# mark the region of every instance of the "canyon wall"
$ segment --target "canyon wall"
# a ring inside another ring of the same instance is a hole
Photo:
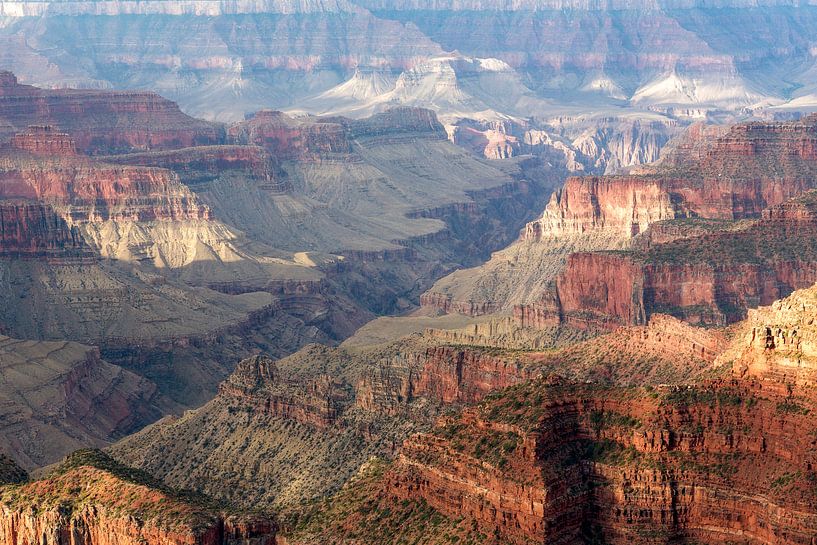
[[[120,465],[98,451],[78,451],[67,458],[59,467],[46,477],[14,487],[0,487],[0,540],[9,545],[27,545],[31,543],[46,545],[104,545],[114,543],[124,545],[274,545],[276,528],[273,520],[259,516],[237,516],[219,512],[205,497],[171,491],[146,475]]]
[[[0,336],[0,377],[6,386],[0,394],[0,434],[4,445],[2,450],[26,468],[31,469],[56,462],[71,451],[84,446],[103,446],[153,421],[172,405],[158,393],[156,385],[142,377],[102,360],[98,349],[69,342],[26,341]]]
[[[154,93],[146,92],[119,92],[88,90],[46,90],[18,83],[16,77],[7,71],[0,74],[0,118],[3,122],[0,132],[0,142],[31,125],[52,125],[74,137],[76,148],[88,153],[109,153],[119,151],[189,147],[198,144],[215,144],[223,139],[222,131],[215,125],[192,118],[182,113],[176,104]]]
[[[817,279],[816,253],[811,242],[815,231],[814,193],[807,193],[802,197],[768,209],[761,219],[733,227],[721,225],[722,230],[700,230],[699,234],[677,239],[663,235],[651,238],[641,250],[619,253],[585,253],[570,255],[565,270],[556,282],[556,305],[551,298],[545,304],[531,305],[531,310],[518,310],[521,317],[540,309],[543,315],[553,318],[557,313],[563,321],[610,321],[610,325],[644,323],[651,313],[660,312],[672,314],[694,323],[725,325],[746,318],[746,309],[768,304],[789,294],[794,290],[811,286]],[[785,244],[780,245],[770,242],[784,240]]]
[[[722,324],[745,318],[745,309],[772,301],[813,282],[812,250],[808,242],[813,226],[810,197],[799,198],[814,188],[817,170],[814,153],[816,116],[808,116],[796,121],[750,123],[712,129],[696,125],[655,164],[634,169],[630,175],[571,177],[552,197],[540,218],[527,224],[518,241],[480,267],[457,272],[441,280],[421,298],[421,305],[439,312],[479,315],[501,312],[514,315],[522,326],[545,328],[569,315],[576,322],[644,323],[651,311],[669,313],[696,322]],[[763,242],[792,239],[782,247]]]

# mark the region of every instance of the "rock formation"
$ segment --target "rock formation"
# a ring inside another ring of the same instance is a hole
[[[421,537],[429,543],[464,542],[498,543],[719,543],[809,544],[817,533],[817,500],[813,488],[814,369],[811,351],[815,287],[756,311],[737,329],[732,341],[670,318],[657,318],[649,328],[626,328],[552,356],[578,374],[569,379],[547,374],[491,394],[481,404],[440,420],[432,430],[407,439],[393,462],[370,464],[332,500],[313,510],[295,514],[283,532],[290,544],[319,543],[329,535],[341,542],[396,543]],[[662,353],[674,357],[676,374],[664,385],[651,381],[667,379],[633,367],[632,362],[646,362]],[[607,361],[620,356],[622,374],[611,382],[598,381]],[[598,360],[583,370],[570,363],[572,350]]]
[[[257,145],[266,149],[274,156],[282,160],[293,159],[303,160],[325,158],[334,156],[341,157],[350,153],[351,149],[344,126],[338,123],[326,122],[319,120],[297,121],[280,112],[261,110],[248,120],[230,127],[228,135],[237,142]]]
[[[695,323],[726,324],[745,318],[747,308],[768,304],[787,295],[794,290],[812,285],[817,279],[815,272],[817,255],[812,245],[815,224],[814,193],[810,192],[801,197],[767,210],[759,220],[739,224],[711,225],[698,234],[679,239],[658,235],[664,242],[649,242],[640,250],[617,253],[584,253],[571,255],[564,271],[556,283],[555,305],[543,310],[543,315],[558,316],[560,320],[577,322],[598,321],[612,323],[644,323],[649,315],[655,312],[669,313]],[[769,242],[786,240],[784,246]]]
[[[103,361],[97,349],[69,342],[22,341],[0,336],[0,379],[4,385],[0,393],[0,435],[3,445],[1,450],[29,469],[56,462],[71,451],[84,446],[103,446],[151,422],[172,406],[158,394],[156,386],[140,376]]]
[[[778,386],[786,394],[808,392],[817,377],[817,370],[815,366],[813,313],[817,292],[814,287],[796,291],[786,298],[757,309],[750,310],[747,320],[742,324],[729,349],[719,356],[717,364],[731,368],[733,374],[749,380],[758,380],[771,387]]]
[[[72,454],[50,474],[44,478],[17,486],[0,487],[0,540],[9,545],[25,545],[36,542],[45,545],[57,545],[68,542],[77,545],[103,545],[109,543],[130,545],[275,545],[276,526],[273,520],[260,516],[236,516],[220,510],[218,505],[204,497],[172,491],[145,474],[118,464],[101,452],[85,450]]]
[[[745,317],[745,308],[768,303],[810,283],[809,251],[776,252],[760,242],[790,236],[805,243],[809,235],[797,238],[796,232],[811,230],[806,201],[791,201],[813,188],[817,165],[813,153],[817,117],[811,116],[798,121],[751,123],[713,130],[695,126],[657,164],[643,167],[626,176],[572,177],[552,197],[542,216],[525,227],[517,243],[497,254],[482,268],[458,272],[438,282],[421,300],[423,305],[443,311],[476,315],[498,312],[513,313],[524,326],[547,327],[562,313],[584,322],[583,312],[598,315],[594,319],[619,323],[644,323],[651,312],[666,312],[695,321],[724,324]],[[622,250],[632,247],[633,253],[590,253],[605,250]],[[593,270],[608,281],[595,282]],[[729,264],[719,265],[722,255],[729,257]],[[703,265],[705,255],[711,257],[710,265]],[[747,219],[757,219],[755,224],[740,223]],[[727,285],[733,281],[743,282],[740,287]]]
[[[0,142],[31,125],[51,125],[71,135],[78,149],[90,153],[108,153],[119,151],[189,147],[195,144],[217,144],[223,138],[217,126],[187,116],[181,112],[176,104],[150,92],[119,92],[88,90],[46,90],[18,83],[16,77],[9,72],[2,72],[0,79]]]

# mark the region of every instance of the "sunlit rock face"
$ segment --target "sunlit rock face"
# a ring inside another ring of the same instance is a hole
[[[527,224],[517,241],[479,268],[458,271],[440,281],[421,298],[421,305],[441,312],[480,315],[503,312],[512,314],[521,325],[540,328],[568,322],[583,327],[646,323],[652,313],[667,313],[691,322],[724,325],[745,318],[747,309],[769,303],[815,282],[814,223],[815,127],[817,117],[810,115],[796,121],[754,122],[729,127],[694,125],[654,164],[641,166],[625,175],[569,177],[562,188],[554,192],[541,217]]]
[[[270,516],[236,514],[202,496],[168,489],[150,476],[117,463],[98,450],[84,449],[71,454],[43,478],[15,486],[0,486],[0,540],[9,545],[27,545],[34,542],[46,545],[57,545],[68,542],[81,545],[275,545],[277,525]]]

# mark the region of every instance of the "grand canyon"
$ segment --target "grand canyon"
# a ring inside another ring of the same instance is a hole
[[[534,0],[0,0],[0,545],[663,545],[817,545],[817,41],[817,7],[798,1]]]

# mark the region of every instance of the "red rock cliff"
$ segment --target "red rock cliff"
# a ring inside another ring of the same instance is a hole
[[[300,380],[283,376],[272,359],[262,356],[254,356],[241,361],[235,371],[219,388],[219,394],[235,406],[319,427],[327,427],[336,421],[345,406],[349,404],[351,393],[342,384],[324,373],[309,380]]]
[[[54,206],[69,207],[65,215],[75,221],[94,221],[112,219],[129,219],[143,221],[158,219],[209,219],[210,213],[208,208],[198,203],[193,195],[172,172],[163,169],[112,165],[73,155],[43,155],[38,152],[32,153],[21,148],[35,147],[49,143],[70,146],[70,141],[51,129],[42,129],[32,133],[25,133],[14,140],[18,147],[0,150],[0,199],[24,199],[48,203]]]
[[[22,201],[1,201],[0,206],[0,255],[19,257],[76,256],[92,255],[92,251],[87,245],[76,227],[69,227],[63,219],[49,205]]]
[[[518,308],[517,314],[521,320],[541,311],[541,322],[558,315],[561,320],[581,324],[588,321],[607,326],[644,323],[651,314],[657,312],[668,313],[692,322],[723,325],[745,318],[747,309],[770,303],[817,281],[817,247],[814,242],[817,230],[814,193],[808,193],[801,197],[766,210],[762,218],[754,222],[699,230],[697,236],[655,238],[638,250],[626,252],[601,252],[570,255],[565,269],[558,279],[553,300]]]
[[[272,156],[278,159],[316,159],[323,156],[348,155],[351,151],[351,146],[348,140],[345,127],[338,123],[312,119],[302,121],[291,118],[280,112],[263,110],[257,113],[248,120],[233,126],[229,130],[230,136],[235,142],[258,145],[269,151]]]
[[[30,125],[52,125],[71,135],[75,140],[79,149],[91,153],[110,153],[116,151],[181,148],[201,144],[215,144],[223,140],[219,126],[192,118],[182,113],[176,104],[150,92],[125,92],[86,90],[47,90],[19,84],[13,74],[3,71],[0,75],[0,119],[16,132]],[[0,130],[0,141],[12,136]]]
[[[62,545],[66,543],[79,545],[274,545],[276,528],[274,521],[258,517],[244,517],[228,516],[208,507],[201,498],[186,498],[164,488],[144,474],[119,465],[102,453],[91,451],[82,451],[69,457],[63,465],[48,477],[16,487],[0,488],[0,542],[9,545]]]

